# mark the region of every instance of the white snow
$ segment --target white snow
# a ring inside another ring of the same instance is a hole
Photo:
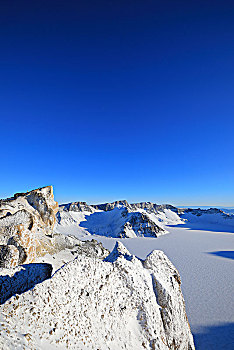
[[[169,209],[164,209],[163,211],[159,211],[157,214],[151,213],[147,213],[147,214],[151,220],[155,222],[158,225],[165,228],[165,225],[173,225],[184,224],[184,222],[176,213]],[[146,211],[141,209],[138,209],[138,211],[141,211],[146,213]]]
[[[84,254],[79,254],[71,261],[64,265],[49,278],[35,285],[33,289],[26,291],[22,294],[13,296],[1,306],[0,343],[5,342],[1,350],[28,349],[39,349],[44,350],[56,348],[63,349],[118,350],[153,349],[168,350],[166,349],[194,350],[192,335],[186,317],[184,302],[180,287],[180,277],[177,270],[162,251],[155,251],[142,261],[133,256],[121,243],[117,243],[112,253],[103,260],[95,256],[91,257]],[[20,278],[22,285],[27,285],[28,278],[24,279],[24,269],[31,269],[33,264],[21,267],[22,272]],[[18,275],[14,275],[11,282],[18,287]],[[41,264],[34,264],[39,272]],[[5,282],[3,277],[3,287]]]
[[[181,218],[185,220],[185,224],[190,228],[207,230],[211,229],[213,231],[217,231],[217,232],[221,231],[234,232],[234,215],[232,214],[228,214],[228,215],[220,213],[202,213],[204,214],[198,216],[191,213],[186,213],[182,215],[181,214]]]
[[[75,340],[76,336],[72,327],[73,316],[84,323],[78,326],[83,333],[88,335],[86,315],[93,321],[96,317],[92,310],[87,303],[87,298],[83,300],[82,283],[88,291],[87,297],[92,296],[99,316],[104,315],[111,302],[114,308],[119,300],[114,298],[117,289],[123,290],[127,309],[123,313],[123,324],[120,323],[121,331],[112,348],[119,349],[122,343],[121,337],[128,339],[133,349],[139,348],[139,339],[143,336],[141,329],[136,321],[136,315],[128,303],[129,296],[123,279],[134,281],[134,287],[137,292],[148,288],[150,272],[142,270],[144,263],[136,259],[132,261],[132,254],[143,260],[153,250],[162,250],[177,268],[181,276],[183,293],[185,300],[187,315],[195,338],[196,350],[233,349],[234,339],[234,300],[233,296],[234,276],[233,272],[234,256],[234,215],[225,216],[221,213],[204,213],[198,216],[188,211],[180,217],[171,210],[166,209],[156,214],[147,212],[142,209],[136,210],[145,214],[156,224],[170,233],[157,238],[137,237],[131,226],[127,227],[127,236],[132,238],[117,239],[121,226],[126,222],[122,206],[107,212],[99,210],[76,212],[60,211],[61,221],[56,224],[55,230],[66,235],[67,240],[71,234],[84,241],[94,239],[102,243],[105,248],[112,250],[117,240],[123,243],[126,248],[122,248],[122,256],[114,267],[110,267],[108,260],[104,263],[90,256],[73,259],[73,251],[64,248],[55,257],[49,254],[42,258],[38,258],[37,263],[47,263],[52,265],[55,270],[59,269],[52,279],[39,284],[32,290],[22,294],[19,300],[25,308],[23,313],[19,308],[14,309],[18,302],[16,296],[13,304],[7,301],[5,310],[10,314],[5,319],[4,314],[0,314],[0,324],[7,323],[2,329],[4,339],[8,338],[7,327],[16,332],[12,339],[13,343],[8,345],[10,349],[20,348],[22,344],[28,344],[27,331],[32,334],[36,323],[28,305],[40,299],[36,314],[48,321],[40,323],[38,330],[42,337],[45,332],[53,337],[54,327],[61,338],[60,348],[66,348],[65,339],[69,342],[71,332]],[[113,286],[103,291],[101,269],[108,274],[113,272]],[[53,325],[54,319],[51,315],[52,309],[56,318],[59,312],[69,318],[67,328],[63,329],[63,324]],[[32,345],[37,344],[39,349],[54,349],[50,341],[46,341],[43,337],[32,340]],[[103,350],[102,343],[99,336],[101,317],[96,324],[92,324],[96,341]],[[36,271],[26,266],[15,270],[17,279],[27,272],[34,275]],[[157,275],[157,269],[160,265],[160,253],[158,252],[150,268]],[[95,301],[100,289],[103,294],[103,302],[101,306]],[[66,312],[67,303],[71,303],[73,315],[71,320]],[[159,275],[161,285],[166,289],[168,283],[164,281],[164,274]],[[79,309],[77,307],[77,292],[80,292]],[[92,271],[99,266],[97,277]],[[6,349],[6,344],[1,344],[0,338],[0,349]],[[123,263],[124,269],[119,271],[118,267]],[[86,274],[84,280],[80,279],[81,274]],[[109,292],[109,300],[107,304],[105,299]],[[112,341],[110,335],[106,334],[108,341]],[[105,322],[101,333],[105,334]],[[114,283],[117,269],[117,284]],[[107,316],[107,325],[112,322]],[[117,334],[114,324],[112,330]],[[129,272],[124,276],[126,267]],[[109,259],[115,259],[115,253]],[[141,270],[141,279],[137,277]],[[115,314],[121,319],[122,314]],[[81,343],[79,349],[85,348]],[[177,317],[176,311],[172,318]],[[179,323],[175,322],[176,329]],[[135,298],[130,302],[135,303]],[[2,275],[7,274],[3,271]]]
[[[174,212],[168,209],[166,209],[156,214],[150,213],[143,209],[132,210],[132,211],[124,215],[124,206],[119,206],[109,211],[93,210],[93,212],[85,211],[80,212],[70,211],[59,211],[60,219],[55,228],[55,232],[66,234],[72,234],[75,236],[79,237],[83,235],[98,235],[118,238],[122,227],[130,218],[130,217],[136,213],[142,213],[146,216],[158,226],[163,229],[162,233],[158,232],[158,236],[167,232],[164,225],[171,225],[184,224],[184,221]],[[133,238],[144,234],[134,232],[133,228],[130,226],[125,229],[126,237]]]
[[[223,232],[195,230],[188,229],[185,224],[184,227],[167,227],[170,234],[164,235],[157,238],[142,238],[120,239],[131,253],[143,259],[154,249],[159,249],[165,252],[165,253],[177,268],[181,276],[182,282],[182,289],[185,300],[187,313],[193,334],[195,338],[195,345],[198,350],[214,350],[221,349],[232,350],[234,342],[234,300],[233,296],[234,276],[234,234],[229,232]],[[112,249],[117,239],[98,236],[91,236],[103,244],[105,248]],[[84,239],[92,239],[87,237],[87,235]]]

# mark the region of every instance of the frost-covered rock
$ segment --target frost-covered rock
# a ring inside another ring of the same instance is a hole
[[[17,248],[13,245],[9,245],[1,245],[0,248],[0,266],[8,268],[15,267],[18,265],[19,259],[19,252]]]
[[[56,213],[58,209],[58,204],[54,200],[52,185],[47,187],[41,188],[25,193],[17,193],[11,198],[0,200],[0,242],[1,246],[0,259],[0,266],[5,267],[10,265],[14,266],[18,264],[27,263],[33,261],[37,256],[42,255],[51,248],[50,238],[53,234],[53,230],[56,220]],[[13,245],[16,249],[12,249]]]
[[[83,211],[91,212],[91,213],[95,212],[95,208],[94,207],[89,205],[85,202],[71,202],[73,203],[63,204],[59,206],[60,210],[67,212],[71,211],[76,212],[85,212]]]
[[[160,305],[160,311],[167,341],[168,349],[193,349],[193,341],[185,310],[185,305],[180,286],[181,282],[180,276],[178,272],[171,262],[163,252],[154,250],[143,263],[144,267],[148,269],[152,272],[152,280],[158,305]]]
[[[47,349],[51,348],[117,350],[153,349],[162,350],[171,349],[190,350],[194,349],[193,341],[185,311],[184,301],[180,287],[180,277],[176,269],[161,251],[154,251],[143,261],[136,258],[119,242],[108,256],[98,248],[95,254],[96,244],[93,240],[92,245],[83,249],[83,242],[73,260],[61,266],[52,276],[22,294],[13,296],[0,307],[1,314],[0,331],[0,344],[4,344],[4,350],[23,349]],[[14,275],[14,269],[10,269],[7,284]],[[1,284],[4,285],[4,277]]]

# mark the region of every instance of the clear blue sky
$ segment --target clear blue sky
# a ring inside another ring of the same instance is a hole
[[[83,200],[93,203],[121,199],[132,201],[152,201],[158,203],[168,202],[177,205],[234,205],[234,1],[163,1],[151,0],[99,1],[79,0],[33,1],[1,0],[0,5],[0,136],[1,143],[0,197],[10,196],[15,192],[24,191],[50,184],[54,186],[56,199],[60,202]]]

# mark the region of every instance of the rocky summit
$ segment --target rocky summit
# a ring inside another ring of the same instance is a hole
[[[50,245],[49,237],[53,237],[53,230],[56,220],[56,213],[58,209],[58,203],[54,201],[53,190],[52,186],[41,188],[25,193],[18,193],[14,195],[14,197],[3,200],[0,201],[0,266],[4,267],[17,266],[18,264],[27,263],[34,261],[36,257],[45,253]]]
[[[17,194],[13,197],[0,202],[1,215],[0,219],[1,255],[0,278],[0,310],[1,314],[0,331],[0,350],[25,349],[36,350],[57,349],[96,349],[104,350],[167,349],[194,350],[193,339],[186,314],[184,300],[181,290],[181,279],[179,273],[164,253],[156,249],[143,260],[131,254],[123,244],[117,241],[111,253],[95,240],[81,241],[72,235],[59,233],[54,230],[59,224],[56,220],[58,205],[54,200],[52,187],[45,187],[30,192]],[[87,209],[87,203],[69,205],[58,212],[62,216],[77,207],[76,213],[88,212],[93,215],[109,215],[114,213],[131,224],[137,230],[143,230],[142,226],[138,227],[139,223],[148,221],[150,217],[145,218],[145,213],[126,206],[122,208],[119,204],[109,210],[103,210],[92,207]]]

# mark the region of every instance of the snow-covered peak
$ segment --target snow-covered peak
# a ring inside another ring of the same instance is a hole
[[[105,261],[113,262],[117,260],[119,257],[123,257],[127,260],[131,261],[133,257],[127,249],[121,242],[117,241],[113,250],[105,259]]]
[[[116,202],[97,205],[92,205],[82,204],[78,201],[76,205],[70,204],[61,206],[57,215],[57,222],[56,231],[64,233],[69,232],[77,236],[89,234],[96,235],[100,235],[117,238],[152,237],[157,237],[168,232],[165,225],[183,223],[173,206],[165,205],[157,205],[149,202],[130,204],[126,201],[116,201]]]

